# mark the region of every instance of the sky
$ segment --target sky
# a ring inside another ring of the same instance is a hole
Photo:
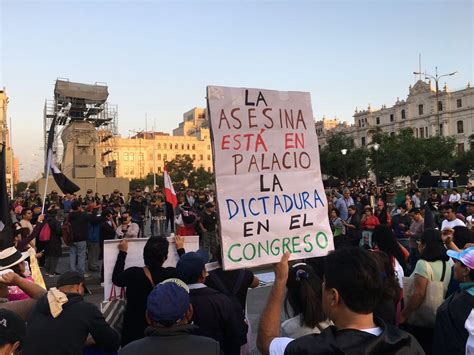
[[[20,178],[24,180],[37,177],[43,163],[43,108],[45,99],[53,99],[54,82],[58,78],[67,78],[71,81],[86,83],[105,82],[109,88],[109,102],[118,105],[120,134],[127,137],[130,130],[144,129],[147,115],[149,130],[156,119],[156,130],[170,133],[181,122],[183,113],[192,108],[205,106],[206,85],[216,85],[310,92],[315,119],[338,117],[352,123],[355,108],[391,106],[397,98],[406,99],[409,85],[416,81],[413,71],[418,71],[418,57],[422,54],[422,69],[433,74],[436,66],[441,74],[458,70],[458,74],[447,79],[450,89],[461,88],[473,81],[474,61],[474,1],[399,0],[359,1],[158,1],[42,1],[0,0],[0,87],[5,87],[9,97],[8,116],[12,119],[13,147],[21,162]]]

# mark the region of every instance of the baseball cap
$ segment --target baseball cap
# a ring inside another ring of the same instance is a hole
[[[198,279],[205,267],[206,260],[202,253],[194,252],[188,252],[181,256],[177,264],[176,269],[180,279],[189,284],[194,283]]]
[[[165,322],[175,323],[183,318],[189,307],[190,300],[189,295],[189,289],[185,283],[178,279],[174,278],[172,279],[168,279],[157,285],[150,293],[147,300],[147,309],[149,317],[156,322]]]
[[[12,344],[18,341],[22,342],[26,335],[26,329],[25,322],[15,313],[9,310],[5,309],[0,309],[0,346],[7,344]]]
[[[447,251],[447,255],[454,259],[461,261],[464,265],[468,267],[469,269],[474,270],[474,247],[470,247],[459,252],[457,252],[453,250],[449,250]]]
[[[85,279],[83,275],[78,272],[74,271],[67,271],[60,275],[60,276],[57,281],[56,286],[57,288],[64,286],[73,285],[77,285],[81,283],[84,285],[84,289],[86,293],[90,293],[88,289],[85,284]]]

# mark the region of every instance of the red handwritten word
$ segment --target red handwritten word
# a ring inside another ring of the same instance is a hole
[[[305,147],[304,137],[304,133],[286,133],[285,136],[285,149],[290,149],[294,148],[296,149],[300,148],[304,149]]]
[[[254,152],[258,152],[259,148],[262,148],[264,152],[267,152],[268,150],[263,137],[262,133],[266,130],[262,128],[258,134],[250,133],[245,134],[225,135],[223,136],[221,142],[221,150],[232,150],[236,151],[241,150],[249,151],[253,148]]]

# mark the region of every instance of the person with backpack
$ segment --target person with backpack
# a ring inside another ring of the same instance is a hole
[[[248,326],[245,320],[241,305],[224,294],[212,288],[208,287],[204,284],[207,276],[207,272],[205,268],[205,260],[203,256],[196,252],[188,252],[179,259],[176,269],[179,278],[187,284],[190,290],[190,298],[194,313],[192,317],[193,322],[199,327],[198,335],[209,337],[218,341],[221,349],[225,355],[240,355],[241,346],[247,343],[247,336]]]
[[[57,214],[58,208],[56,204],[51,204],[47,212],[46,218],[46,222],[43,230],[49,230],[49,240],[47,244],[45,252],[46,262],[45,264],[46,268],[46,275],[50,277],[58,276],[59,275],[56,271],[59,259],[62,255],[62,229],[61,222],[57,218]],[[41,232],[40,234],[40,240],[41,238]]]

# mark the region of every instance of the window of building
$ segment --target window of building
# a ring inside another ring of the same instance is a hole
[[[361,139],[361,145],[364,146],[366,145],[366,139],[367,138],[363,137]]]
[[[377,125],[380,124],[380,117],[376,117],[376,123]]]
[[[405,110],[403,109],[401,112],[401,118],[404,119],[406,118]]]
[[[428,138],[429,137],[428,132],[428,127],[425,127],[425,137]]]
[[[161,143],[158,143],[157,148],[157,149],[161,149]]]
[[[130,153],[126,152],[124,154],[124,161],[128,161],[129,159],[129,154]]]
[[[359,127],[361,127],[361,120],[359,120],[358,123]]]
[[[188,143],[187,145],[187,150],[191,149],[190,148],[190,145]]]
[[[464,143],[458,143],[457,146],[457,150],[458,154],[460,154],[464,153],[465,149],[464,148]]]
[[[199,156],[201,161],[204,159],[202,154],[200,155]]]
[[[438,104],[438,111],[443,111],[443,105],[442,101],[439,101]]]
[[[157,160],[161,160],[161,154],[157,154]]]
[[[463,125],[463,121],[462,120],[458,120],[460,121],[457,121],[457,133],[459,134],[464,133]]]
[[[163,156],[163,160],[166,161],[167,161],[167,154],[164,154]]]
[[[462,106],[462,99],[457,99],[457,108],[461,108]]]
[[[419,115],[423,115],[423,104],[419,104],[421,105],[418,105],[418,109]]]
[[[186,149],[183,147],[185,147],[183,143],[181,146],[182,151],[183,150]]]
[[[207,145],[207,149],[210,150],[210,145]]]
[[[442,122],[439,126],[439,135],[442,136],[443,134],[443,126]]]
[[[124,175],[128,175],[129,174],[129,170],[128,167],[124,167]]]
[[[169,149],[172,150],[173,148],[173,146],[170,142],[169,147]]]
[[[129,160],[132,161],[135,159],[135,153],[128,153]]]
[[[119,159],[119,153],[118,152],[114,152],[113,155],[113,160],[114,160],[118,161]]]
[[[418,138],[419,136],[418,128],[415,128],[415,137]]]
[[[209,155],[207,155],[207,160],[210,161],[211,160],[211,156]]]
[[[129,167],[129,175],[132,176],[134,175],[134,167]]]
[[[195,150],[195,144],[192,145],[192,150]]]
[[[143,153],[139,153],[139,161],[143,161],[144,159],[144,154]]]
[[[194,153],[192,156],[193,161],[194,160],[196,159],[196,155]]]
[[[394,114],[390,114],[390,122],[394,122]]]
[[[175,150],[178,150],[178,144],[175,144]]]
[[[419,130],[420,134],[420,138],[424,138],[424,132],[423,128],[420,128]]]

